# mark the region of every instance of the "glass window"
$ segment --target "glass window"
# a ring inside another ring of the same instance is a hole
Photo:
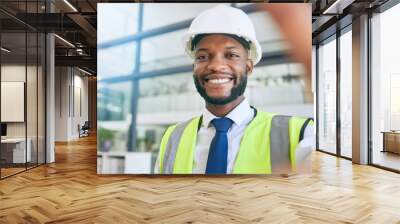
[[[99,44],[118,39],[134,35],[137,31],[138,24],[139,4],[123,3],[108,3],[104,4],[100,3],[97,6],[98,13],[97,36],[97,40]]]
[[[372,76],[371,80],[372,96],[371,104],[372,136],[372,163],[393,169],[400,170],[400,107],[399,103],[400,87],[400,64],[398,60],[398,52],[400,52],[400,42],[399,44],[400,32],[394,27],[398,27],[398,21],[400,21],[400,3],[380,14],[376,14],[372,19]]]
[[[46,55],[45,50],[45,36],[33,28],[23,26],[16,20],[0,13],[0,17],[8,22],[2,26],[1,33],[1,59],[0,63],[1,67],[1,104],[0,108],[1,112],[2,136],[0,147],[0,164],[1,172],[0,177],[3,178],[36,166],[45,162],[45,87],[44,68]],[[0,3],[0,5],[7,8],[10,12],[14,12],[21,16],[25,13],[43,13],[45,9],[43,0],[40,1],[22,2],[9,1]]]
[[[176,116],[176,112],[184,111],[189,112],[195,112],[199,111],[201,112],[204,107],[203,99],[198,94],[193,81],[193,75],[190,71],[186,73],[176,74],[152,78],[142,79],[139,83],[139,91],[138,116],[142,116],[144,117],[148,115],[150,120],[155,120],[159,116],[154,116],[154,113],[158,113],[169,114],[168,119],[159,117],[160,119],[170,121],[166,124],[171,124],[191,118],[190,116],[183,117],[181,116]],[[138,117],[138,122],[142,120]]]
[[[45,88],[46,84],[45,73],[45,64],[46,56],[45,47],[46,41],[44,33],[39,33],[38,48],[38,80],[37,78],[38,84],[38,164],[42,164],[45,163],[45,158],[46,154],[45,147],[45,113],[46,109],[45,104],[45,92],[46,94]]]
[[[143,72],[154,70],[157,70],[185,65],[191,65],[193,61],[190,57],[186,55],[184,48],[183,41],[184,36],[187,32],[187,28],[182,30],[180,30],[149,38],[147,38],[142,41],[141,54],[141,58],[140,71]]]
[[[303,82],[304,73],[303,66],[299,64],[279,64],[260,67],[256,66],[249,78],[245,94],[246,98],[249,99],[250,104],[263,111],[273,112],[281,114],[305,116],[308,117],[313,117],[313,104],[305,104],[304,90],[304,80]]]
[[[334,36],[327,42],[320,45],[318,49],[318,62],[319,66],[318,77],[318,95],[319,103],[318,108],[319,128],[319,137],[318,141],[319,145],[319,149],[325,151],[332,153],[336,153],[336,37]]]
[[[166,3],[153,3],[151,4],[144,4],[143,25],[143,30],[145,31],[169,25],[190,19],[195,18],[198,14],[207,9],[222,3],[193,3],[195,4],[168,3],[168,7]],[[224,3],[228,5],[230,4]]]
[[[131,115],[132,89],[131,82],[123,82],[125,83],[108,84],[102,83],[98,85],[97,99],[98,121],[98,133],[99,145],[98,150],[101,152],[115,151],[120,152],[124,152],[128,151],[129,128],[132,120]]]
[[[30,148],[31,154],[27,156],[31,157],[27,164],[28,168],[32,167],[37,165],[38,153],[37,129],[38,115],[37,113],[38,109],[38,90],[37,86],[38,82],[38,65],[37,67],[38,59],[38,36],[36,32],[28,32],[27,35],[27,61],[27,67],[26,94],[27,100],[26,98],[27,124],[27,136],[28,148]]]
[[[157,157],[162,136],[168,126],[180,122],[182,122],[199,115],[205,106],[204,101],[197,92],[193,80],[192,73],[186,73],[176,74],[159,77],[142,79],[139,83],[139,93],[137,124],[137,151],[151,153],[151,164],[150,169],[146,172],[153,172],[153,168]]]
[[[26,98],[27,124],[27,151],[30,151],[30,161],[27,162],[27,167],[30,168],[37,166],[39,164],[39,160],[43,162],[43,149],[39,149],[39,147],[44,147],[44,145],[39,143],[39,121],[43,121],[43,119],[39,119],[39,78],[41,70],[39,70],[40,57],[40,53],[39,49],[42,43],[40,38],[44,36],[38,34],[37,30],[27,30],[27,69],[26,92],[27,100]],[[33,2],[27,2],[27,7],[26,11],[29,13],[38,13],[43,12],[42,7],[44,2],[35,1]]]
[[[97,57],[98,61],[98,76],[99,80],[113,77],[131,75],[135,68],[135,60],[136,42],[131,42],[125,44],[113,46],[113,47],[101,49],[98,49],[98,53]]]
[[[26,32],[18,33],[1,33],[1,48],[7,50],[1,50],[1,98],[1,102],[0,111],[1,109],[2,138],[0,146],[1,154],[1,176],[2,178],[25,170],[26,163],[31,161],[31,140],[26,138],[26,122],[25,115],[26,106],[25,102],[26,80],[26,71],[27,67],[26,62]],[[6,99],[6,95],[14,97],[12,101]],[[19,111],[15,111],[9,110],[12,106]]]
[[[340,37],[340,103],[341,139],[341,155],[350,158],[352,157],[352,93],[352,34],[351,29]]]
[[[112,4],[109,3],[105,4],[98,4],[98,42],[99,46],[98,51],[98,78],[101,79],[132,74],[135,68],[135,64],[136,42],[127,42],[119,43],[105,48],[101,48],[101,44],[111,41],[129,37],[133,35],[137,32],[138,22],[138,14],[139,4]]]

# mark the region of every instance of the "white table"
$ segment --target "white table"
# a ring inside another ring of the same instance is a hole
[[[1,144],[3,145],[12,146],[13,148],[13,163],[20,163],[31,162],[31,143],[32,143],[30,138],[27,138],[27,143],[28,141],[26,153],[25,155],[25,138],[7,138],[5,139],[1,139]]]

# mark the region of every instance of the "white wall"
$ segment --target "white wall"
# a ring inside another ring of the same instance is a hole
[[[69,67],[56,67],[56,78],[55,109],[56,128],[55,139],[57,141],[67,141],[79,138],[78,128],[78,124],[83,125],[88,119],[88,78],[83,76],[84,74],[75,68]]]
[[[68,93],[68,87],[70,82],[68,74],[68,67],[56,67],[55,70],[55,141],[68,141],[68,127],[67,123],[69,114],[68,110],[69,108],[68,102],[69,98]]]
[[[32,161],[36,162],[36,158],[38,158],[40,163],[44,163],[44,145],[45,147],[44,136],[45,133],[44,128],[45,123],[44,119],[44,92],[45,94],[44,85],[44,75],[40,66],[38,67],[29,65],[13,63],[15,64],[3,64],[1,67],[1,82],[20,82],[25,84],[25,89],[23,88],[18,90],[20,94],[24,95],[22,98],[25,98],[24,91],[26,90],[26,99],[21,102],[23,104],[18,109],[7,106],[2,105],[1,109],[3,113],[16,113],[18,112],[13,110],[19,110],[18,113],[21,113],[23,118],[22,121],[16,122],[7,122],[7,137],[12,138],[24,138],[26,135],[29,140],[32,153]],[[6,95],[2,95],[2,99],[10,97]],[[7,94],[4,90],[2,88],[2,94]],[[26,120],[24,115],[26,111]],[[40,155],[37,157],[37,152]]]
[[[26,75],[26,70],[27,68],[28,73],[32,71],[33,67],[29,66],[26,68],[25,65],[11,64],[7,64],[9,65],[2,65],[1,68],[1,81],[8,82],[6,81],[14,82],[12,81],[24,82],[26,83],[25,77]],[[26,122],[7,122],[7,136],[10,137],[25,137],[25,130]],[[35,95],[36,97],[36,91],[35,94],[27,92],[27,97]],[[1,110],[7,110],[7,108],[1,108]],[[28,117],[28,120],[31,120],[31,117]]]
[[[80,72],[77,76],[76,71],[75,69],[74,82],[74,106],[72,109],[71,131],[70,134],[73,137],[71,138],[75,138],[79,137],[78,128],[78,124],[83,125],[85,121],[88,121],[88,77],[84,77],[79,74],[81,74]]]

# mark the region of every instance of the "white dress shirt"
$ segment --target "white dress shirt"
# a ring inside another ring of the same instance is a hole
[[[228,141],[228,150],[227,173],[231,175],[240,147],[240,143],[246,127],[251,122],[255,115],[255,110],[251,108],[246,98],[241,103],[228,114],[225,117],[229,118],[234,122],[227,133]],[[215,129],[211,122],[214,118],[219,118],[214,115],[205,108],[202,114],[203,117],[201,126],[198,132],[197,141],[194,154],[193,169],[193,174],[204,174],[206,169],[210,145],[215,133]],[[304,162],[309,162],[309,156],[311,152],[315,147],[314,135],[312,126],[308,125],[305,130],[303,140],[299,142],[296,151],[297,164]],[[159,159],[158,157],[155,167],[155,173],[159,173]]]

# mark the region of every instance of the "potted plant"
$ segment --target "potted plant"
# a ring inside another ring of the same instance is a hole
[[[113,140],[115,136],[115,132],[111,130],[103,128],[100,128],[98,132],[98,136],[100,144],[100,151],[105,152],[111,151],[110,150],[112,146]]]

